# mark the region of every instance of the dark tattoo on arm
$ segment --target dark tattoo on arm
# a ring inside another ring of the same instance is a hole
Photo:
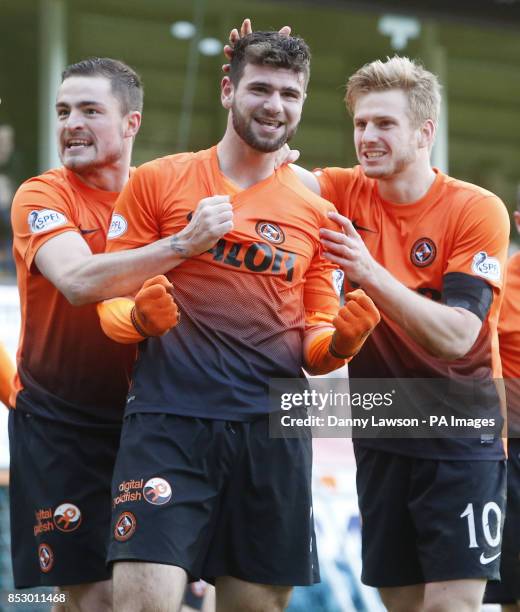
[[[182,244],[177,235],[175,235],[171,237],[170,242],[170,247],[172,251],[183,257],[187,257],[188,256],[187,249]]]

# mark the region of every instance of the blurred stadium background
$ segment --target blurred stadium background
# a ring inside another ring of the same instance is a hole
[[[312,76],[302,125],[292,145],[302,151],[301,163],[308,168],[327,165],[349,166],[355,164],[351,124],[342,102],[345,79],[364,62],[398,53],[421,59],[426,67],[439,75],[444,87],[444,109],[433,163],[458,177],[497,192],[512,212],[516,203],[520,171],[520,0],[405,0],[395,1],[298,0],[0,0],[0,256],[0,338],[14,355],[19,321],[8,214],[13,193],[21,181],[58,164],[54,139],[54,97],[64,65],[92,55],[117,57],[133,66],[142,76],[146,90],[143,125],[134,150],[134,164],[173,152],[206,148],[219,139],[226,116],[219,102],[222,56],[221,50],[230,29],[251,16],[255,29],[277,29],[287,23],[310,44],[313,53]],[[316,516],[326,585],[294,594],[292,612],[319,612],[376,611],[379,605],[373,593],[359,584],[359,525],[354,488],[354,469],[347,441],[319,441],[316,450]],[[3,411],[0,418],[0,528],[0,590],[11,588],[6,484],[7,450],[6,415]]]

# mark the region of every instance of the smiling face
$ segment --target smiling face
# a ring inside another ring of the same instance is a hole
[[[365,174],[372,178],[390,178],[404,171],[416,162],[421,148],[428,145],[421,136],[421,129],[413,126],[410,119],[409,103],[405,93],[401,90],[394,90],[378,91],[360,95],[356,102],[354,112],[354,139],[357,156]]]
[[[233,128],[240,138],[255,150],[266,153],[277,151],[295,135],[301,116],[305,97],[304,74],[288,69],[247,63],[239,83],[234,87],[227,76],[223,81],[223,105],[231,110]],[[229,95],[224,95],[227,90]]]
[[[109,79],[101,77],[72,76],[64,80],[58,91],[56,106],[58,147],[60,158],[64,166],[80,174],[113,165],[122,158],[124,151],[124,144],[127,137],[128,117],[122,115],[119,101],[112,92]]]

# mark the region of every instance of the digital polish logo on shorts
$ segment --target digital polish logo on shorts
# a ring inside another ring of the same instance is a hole
[[[53,513],[52,508],[40,508],[35,511],[35,518],[36,522],[33,526],[33,530],[34,536],[37,536],[44,532],[54,531],[55,527],[53,519]]]
[[[115,526],[114,531],[114,536],[116,540],[122,542],[126,541],[132,537],[135,532],[136,528],[136,519],[134,514],[130,512],[126,511],[121,514],[118,519]]]
[[[82,520],[82,516],[81,512],[77,506],[71,503],[63,503],[56,508],[53,515],[54,523],[57,529],[63,532],[71,532],[76,530],[80,525]]]
[[[117,488],[118,494],[113,498],[112,503],[113,509],[119,504],[131,502],[138,502],[142,500],[143,479],[139,479],[137,480],[133,479],[131,480],[120,482]]]
[[[431,264],[435,260],[437,250],[433,241],[429,238],[423,237],[418,240],[413,244],[410,255],[410,258],[413,264],[419,267],[425,267]]]
[[[38,557],[40,569],[43,573],[48,573],[52,568],[54,564],[54,555],[52,550],[50,546],[45,543],[41,543],[38,548]]]
[[[282,244],[285,240],[285,236],[283,230],[277,225],[271,222],[265,221],[259,221],[255,227],[257,234],[274,244]]]
[[[143,494],[147,502],[153,505],[163,505],[169,502],[172,496],[172,490],[170,484],[165,480],[159,477],[155,477],[148,480],[143,487]]]

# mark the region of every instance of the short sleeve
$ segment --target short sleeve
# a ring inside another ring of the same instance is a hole
[[[342,270],[338,269],[336,265],[323,257],[323,252],[320,246],[316,252],[306,273],[304,291],[304,307],[306,311],[317,311],[328,314],[336,315],[339,309],[339,302],[343,281],[344,275]],[[321,227],[332,228],[334,224],[324,216]]]
[[[107,252],[112,252],[136,248],[153,242],[160,238],[160,220],[158,212],[161,201],[161,191],[156,168],[156,162],[151,162],[138,168],[132,175],[117,199],[107,238]]]
[[[504,373],[509,377],[520,379],[520,252],[517,252],[509,261],[507,269],[507,278],[498,326],[499,336],[500,352]],[[520,401],[517,401],[518,405],[520,411]],[[520,392],[517,397],[520,399]]]
[[[344,168],[332,167],[323,169],[317,168],[313,172],[319,182],[321,197],[332,203],[341,214],[350,217],[353,203],[352,198],[357,186],[359,188],[356,169],[350,168]]]
[[[11,214],[14,243],[14,248],[24,261],[29,270],[32,266],[36,253],[41,246],[50,239],[62,233],[70,231],[80,232],[77,223],[73,216],[73,209],[70,198],[66,192],[37,178],[26,182],[18,190],[14,197]]]
[[[503,285],[509,240],[510,225],[508,213],[502,201],[495,196],[489,195],[478,199],[465,207],[464,211],[458,220],[457,227],[453,242],[453,247],[448,257],[445,273],[458,272],[481,278],[488,282],[491,286],[501,289]]]

